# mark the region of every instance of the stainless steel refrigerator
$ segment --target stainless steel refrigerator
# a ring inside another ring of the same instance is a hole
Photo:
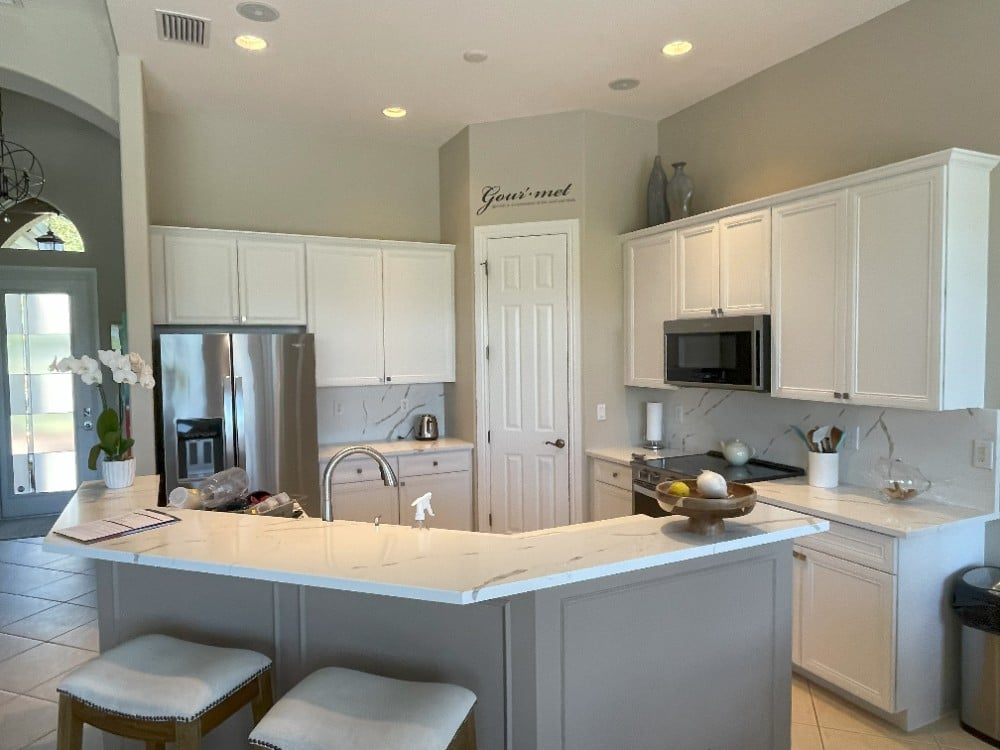
[[[158,466],[167,495],[176,486],[197,487],[200,481],[225,468],[239,466],[248,471],[251,491],[285,492],[302,496],[299,503],[310,516],[320,515],[314,344],[312,333],[159,333],[153,350],[157,382]]]

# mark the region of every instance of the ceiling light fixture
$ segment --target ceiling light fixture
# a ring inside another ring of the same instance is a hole
[[[686,54],[693,49],[693,44],[686,40],[678,40],[666,44],[661,50],[663,55],[672,57]]]
[[[468,50],[463,53],[463,58],[466,62],[473,63],[480,63],[485,61],[488,57],[487,51],[481,50]]]
[[[258,36],[245,34],[237,36],[234,40],[235,44],[243,49],[250,51],[260,51],[266,48],[268,45],[267,41]]]
[[[630,78],[621,78],[610,82],[608,85],[612,90],[621,91],[633,89],[637,87],[640,83],[638,79]]]
[[[391,119],[396,119],[405,117],[407,114],[407,109],[400,107],[388,107],[382,110],[383,115]]]
[[[258,22],[273,22],[280,16],[279,12],[274,8],[262,2],[241,2],[236,6],[236,10],[239,15],[250,20]]]
[[[35,239],[39,250],[44,251],[64,251],[64,241],[49,228],[46,233],[38,236]]]
[[[45,180],[41,164],[32,152],[26,148],[5,138],[3,128],[2,94],[0,94],[0,214],[4,214],[11,207],[27,199],[36,197],[41,193]]]

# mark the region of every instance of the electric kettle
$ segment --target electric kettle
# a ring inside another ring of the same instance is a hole
[[[431,414],[423,414],[418,417],[418,424],[416,430],[416,440],[435,440],[439,438],[438,423],[436,417]]]

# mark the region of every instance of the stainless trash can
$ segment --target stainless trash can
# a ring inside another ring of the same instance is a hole
[[[952,605],[962,623],[961,652],[961,724],[965,730],[1000,748],[1000,567],[977,567],[964,572],[955,584]]]

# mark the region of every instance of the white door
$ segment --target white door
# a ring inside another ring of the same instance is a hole
[[[710,317],[719,307],[719,235],[717,222],[713,222],[709,224],[693,226],[677,231],[677,310],[679,318],[699,318]]]
[[[489,504],[493,530],[515,532],[565,525],[570,522],[569,454],[568,275],[569,236],[565,233],[488,238],[486,246],[487,277],[488,363],[489,444]]]
[[[97,357],[96,274],[91,270],[4,267],[0,286],[0,309],[4,322],[0,336],[0,517],[5,518],[59,513],[81,481],[98,477],[87,468],[88,454],[96,439],[93,429],[101,405],[96,386],[84,385],[78,375],[48,371],[53,358],[87,355]]]

